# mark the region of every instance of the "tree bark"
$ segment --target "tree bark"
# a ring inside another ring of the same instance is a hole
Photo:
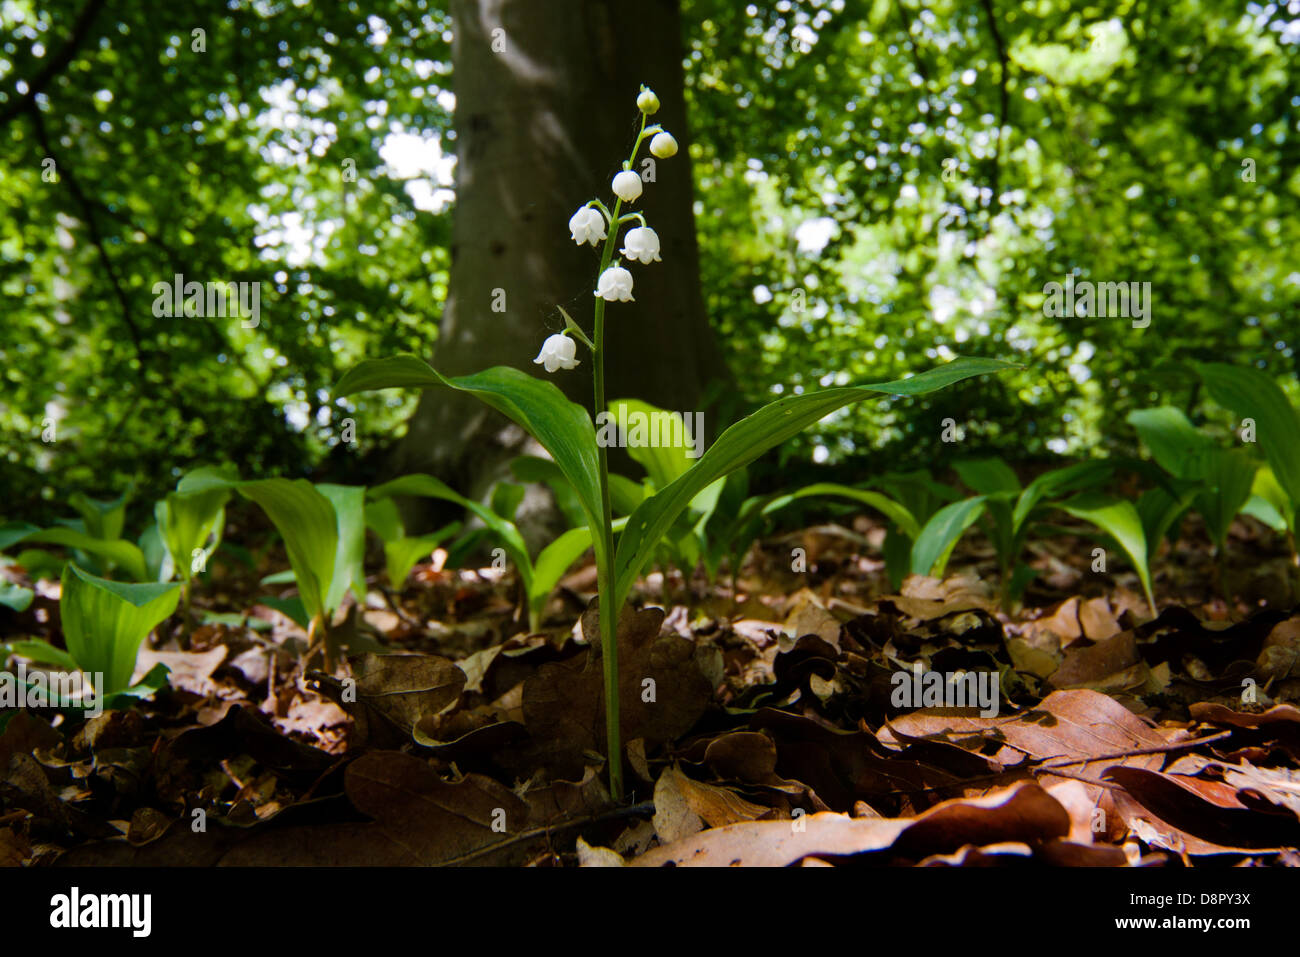
[[[560,304],[590,333],[598,254],[591,246],[577,247],[568,236],[567,219],[592,197],[613,205],[610,182],[629,153],[640,121],[635,101],[641,82],[655,90],[663,106],[653,119],[672,132],[682,148],[672,159],[655,161],[654,177],[631,210],[643,212],[662,240],[662,263],[633,264],[635,303],[611,303],[606,314],[608,397],[639,398],[682,412],[699,408],[705,383],[722,369],[705,313],[700,284],[683,82],[679,0],[452,0],[457,171],[449,290],[434,349],[434,363],[443,374],[462,375],[500,364],[545,376],[532,362],[546,336],[564,328]],[[530,443],[522,430],[470,398],[441,390],[424,393],[391,463],[398,472],[431,471],[467,495],[478,497]],[[591,408],[591,362],[579,344],[580,367],[551,377],[569,397]]]

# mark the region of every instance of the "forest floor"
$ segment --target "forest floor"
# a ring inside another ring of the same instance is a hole
[[[1288,559],[1252,521],[1235,524],[1225,562],[1216,561],[1195,526],[1155,558],[1158,614],[1153,617],[1127,569],[1092,574],[1089,541],[1064,535],[1030,545],[1038,577],[1011,615],[997,601],[994,553],[974,538],[954,553],[946,580],[910,578],[895,592],[876,558],[882,529],[861,518],[853,527],[821,526],[760,545],[732,584],[649,577],[620,626],[626,799],[612,802],[606,786],[601,670],[593,652],[595,568],[579,567],[562,584],[537,635],[520,625],[514,580],[503,572],[418,565],[400,596],[373,587],[364,609],[350,609],[351,656],[334,675],[302,666],[307,637],[297,624],[259,601],[261,576],[288,566],[272,552],[255,569],[222,563],[195,597],[192,633],[174,619],[160,646],[141,650],[138,674],[161,662],[170,668],[169,686],[137,706],[73,724],[54,712],[16,712],[0,734],[0,864],[216,865],[583,865],[998,864],[1222,866],[1300,864],[1300,612],[1291,601]],[[920,677],[918,699],[899,698],[916,663],[943,675],[993,676],[992,696],[967,707]],[[40,636],[59,644],[57,584],[44,584],[30,609],[0,622],[0,637]],[[791,547],[803,548],[808,571],[791,572]]]

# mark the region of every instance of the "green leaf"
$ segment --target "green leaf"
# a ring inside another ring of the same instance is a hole
[[[1288,496],[1294,509],[1300,497],[1300,415],[1290,404],[1286,395],[1272,378],[1258,369],[1215,363],[1197,363],[1196,367],[1212,399],[1241,417],[1254,419],[1256,438],[1270,465],[1278,483]],[[1294,510],[1291,519],[1294,524]]]
[[[1196,496],[1197,507],[1205,520],[1209,532],[1218,549],[1223,550],[1231,523],[1250,497],[1258,464],[1242,449],[1227,450],[1215,448],[1208,458],[1204,482],[1206,489]]]
[[[308,612],[300,595],[283,598],[272,596],[265,596],[259,599],[258,602],[285,615],[305,630],[310,628],[311,616]]]
[[[644,484],[640,483],[621,475],[610,473],[609,480],[612,513],[622,515],[630,515],[653,492]]]
[[[865,483],[883,489],[899,502],[923,525],[941,506],[963,498],[954,488],[934,480],[928,470],[921,469],[903,473],[887,473]]]
[[[5,606],[17,612],[24,612],[30,605],[34,598],[33,590],[8,581],[0,581],[0,604]]]
[[[446,378],[416,356],[404,355],[390,358],[364,361],[345,374],[334,389],[334,397],[340,397],[363,391],[396,387],[447,388],[472,394],[521,426],[543,445],[578,495],[589,526],[599,526],[602,512],[595,430],[589,416],[583,408],[565,397],[553,383],[532,377],[516,369],[498,366],[471,375],[454,378]]]
[[[96,577],[69,563],[64,569],[60,607],[63,629],[69,653],[83,672],[94,681],[96,674],[104,676],[95,688],[100,697],[128,688],[139,648],[147,634],[174,611],[178,602],[180,587],[177,583],[124,584]]]
[[[72,673],[80,669],[77,662],[67,651],[55,647],[44,641],[32,639],[33,640],[19,640],[0,645],[6,652],[20,656],[40,665],[47,665]]]
[[[124,494],[115,500],[105,501],[96,500],[79,491],[69,496],[68,503],[81,515],[87,534],[99,539],[116,540],[121,538],[125,523],[125,513],[128,494]]]
[[[409,495],[436,498],[459,505],[478,517],[498,539],[517,566],[521,578],[527,591],[532,579],[533,568],[525,542],[513,522],[503,518],[491,509],[456,492],[444,483],[430,475],[415,472],[370,489],[369,496],[373,501],[389,497]]]
[[[1003,460],[996,458],[984,458],[955,462],[954,467],[963,482],[976,493],[982,495],[991,495],[1006,492],[1017,494],[1021,491],[1021,485],[1014,471]]]
[[[206,563],[220,543],[224,522],[224,507],[230,496],[229,488],[213,488],[206,490],[186,493],[174,492],[155,504],[155,518],[161,539],[172,561],[175,572],[186,582],[192,579],[197,557]]]
[[[21,539],[27,543],[55,544],[75,549],[105,560],[119,567],[128,577],[138,580],[149,579],[148,567],[141,549],[133,543],[121,539],[103,540],[74,529],[65,527],[53,527],[28,534]]]
[[[687,453],[690,447],[686,439],[685,423],[680,413],[665,410],[643,401],[632,399],[622,399],[609,402],[609,409],[613,417],[609,429],[616,425],[623,441],[619,443],[633,460],[644,467],[656,489],[663,489],[689,470],[695,460]]]
[[[493,486],[489,498],[489,506],[495,514],[513,523],[526,493],[525,487],[516,483],[500,481]]]
[[[540,552],[534,564],[533,579],[528,591],[530,617],[534,628],[538,624],[546,601],[567,571],[592,545],[591,529],[586,526],[569,530],[559,536]],[[615,531],[621,531],[627,522],[626,518],[615,519],[612,524]]]
[[[981,495],[949,504],[933,514],[917,535],[911,551],[911,570],[913,574],[942,576],[948,559],[957,542],[969,527],[977,521],[986,509],[986,497]]]
[[[1014,368],[1013,364],[991,359],[960,359],[900,381],[834,389],[781,398],[729,427],[700,459],[682,476],[642,504],[633,513],[616,549],[613,607],[621,607],[635,579],[672,523],[702,489],[790,438],[832,412],[877,394],[918,395],[932,392],[972,376]]]
[[[331,501],[310,483],[302,479],[273,478],[233,483],[240,494],[259,505],[281,534],[296,578],[303,605],[310,619],[329,614],[335,609],[325,603],[334,589],[334,579],[340,548],[338,519]],[[339,569],[346,576],[347,569]]]
[[[423,536],[399,538],[391,541],[385,541],[384,546],[386,565],[390,585],[397,589],[403,588],[413,566],[423,558],[429,555],[444,541],[450,538],[460,530],[461,526],[460,522],[453,522],[435,532]]]
[[[1212,440],[1195,428],[1182,411],[1176,408],[1166,406],[1132,411],[1126,420],[1133,425],[1155,461],[1170,474],[1181,479],[1200,479],[1204,477],[1209,466],[1209,459],[1217,449]]]
[[[1093,492],[1081,495],[1060,504],[1060,508],[1075,517],[1091,523],[1112,537],[1126,554],[1133,565],[1142,583],[1152,614],[1156,614],[1148,561],[1147,543],[1138,511],[1131,502]]]
[[[339,607],[350,587],[359,604],[364,605],[366,593],[366,581],[364,567],[365,541],[365,505],[366,489],[361,486],[349,486],[319,483],[316,488],[332,505],[336,520],[337,546],[333,573],[326,593],[325,608],[328,613]]]
[[[1251,488],[1251,493],[1241,511],[1254,517],[1275,531],[1284,534],[1294,527],[1294,510],[1291,502],[1285,492],[1278,483],[1270,466],[1262,465],[1257,468]]]
[[[6,550],[9,546],[19,543],[32,534],[41,531],[40,527],[29,523],[16,521],[6,523],[0,527],[0,551]]]
[[[1031,514],[1043,499],[1071,492],[1095,488],[1108,481],[1114,471],[1114,463],[1107,461],[1089,461],[1052,470],[1039,476],[1028,485],[1017,500],[1012,519],[1014,534],[1022,540],[1026,522]]]
[[[405,528],[396,502],[390,497],[380,499],[368,499],[365,505],[365,513],[366,525],[384,542],[401,540],[406,537]]]
[[[1136,506],[1143,527],[1144,537],[1148,545],[1149,557],[1155,553],[1161,542],[1174,526],[1177,521],[1186,513],[1195,497],[1194,491],[1189,488],[1176,495],[1161,486],[1146,490],[1139,498]]]
[[[760,510],[763,516],[768,516],[794,502],[811,497],[832,497],[845,498],[873,508],[883,514],[909,537],[914,539],[920,532],[920,527],[914,516],[902,505],[882,493],[834,483],[823,482],[806,486],[794,492],[776,496],[768,501]]]
[[[147,579],[153,581],[169,581],[175,576],[175,566],[161,535],[156,519],[148,525],[136,541],[145,559],[148,574]]]

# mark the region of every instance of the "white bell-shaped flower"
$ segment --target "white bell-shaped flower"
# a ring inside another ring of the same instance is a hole
[[[596,209],[589,207],[583,207],[574,214],[569,221],[569,226],[573,241],[579,245],[588,244],[594,246],[606,239],[606,224],[603,215]]]
[[[632,274],[627,269],[620,266],[613,266],[605,270],[598,279],[598,287],[594,294],[608,301],[634,301],[632,296],[633,280]]]
[[[632,202],[642,194],[643,188],[641,178],[634,170],[624,170],[616,175],[612,182],[612,191],[624,202]]]
[[[665,159],[674,156],[678,151],[678,143],[670,133],[663,131],[653,137],[650,144],[650,152],[656,157]]]
[[[638,227],[630,230],[625,234],[624,246],[620,252],[622,256],[645,264],[662,261],[660,255],[661,246],[659,238],[654,230],[648,227]]]
[[[563,334],[553,334],[546,339],[534,363],[544,365],[546,372],[553,373],[560,369],[571,370],[580,364],[576,357],[576,344],[574,340]]]

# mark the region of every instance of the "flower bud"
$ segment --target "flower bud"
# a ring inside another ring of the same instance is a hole
[[[625,257],[645,264],[662,261],[660,255],[660,240],[655,231],[647,226],[630,229],[625,236],[624,246],[620,253]]]
[[[633,280],[632,274],[625,268],[618,266],[607,268],[598,278],[598,287],[594,294],[608,301],[634,301],[632,296]]]
[[[580,364],[576,358],[576,344],[574,340],[563,334],[553,334],[546,339],[539,354],[533,363],[543,365],[548,373],[553,373],[559,369],[571,370]]]
[[[637,173],[631,170],[624,170],[616,175],[612,182],[612,190],[622,201],[630,203],[639,197],[643,190],[641,178]]]
[[[598,210],[588,207],[583,207],[574,214],[569,221],[569,226],[573,241],[579,245],[587,243],[593,246],[606,239],[606,224],[603,216]]]
[[[654,156],[663,159],[670,158],[678,152],[678,143],[670,133],[664,131],[655,135],[651,140],[650,151]]]
[[[641,112],[647,115],[652,115],[658,111],[660,107],[660,101],[653,91],[647,88],[643,88],[637,98],[637,105]]]

